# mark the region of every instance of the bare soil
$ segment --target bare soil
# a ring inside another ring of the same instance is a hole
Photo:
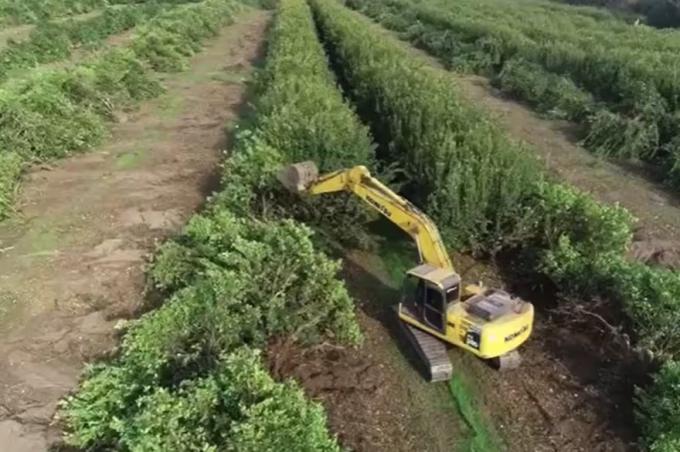
[[[371,351],[364,348],[357,350],[326,344],[312,348],[305,348],[279,341],[269,346],[267,354],[272,375],[279,380],[293,378],[301,384],[307,396],[322,403],[328,415],[330,428],[337,436],[342,445],[356,451],[395,450],[414,450],[414,444],[418,440],[408,428],[409,407],[400,403],[400,396],[387,367],[374,358]]]
[[[507,442],[510,451],[609,451],[614,452],[635,450],[635,431],[632,425],[631,386],[626,376],[632,375],[632,362],[618,362],[616,355],[608,355],[611,351],[605,337],[596,338],[585,332],[545,316],[536,320],[533,336],[520,350],[523,360],[521,367],[516,370],[500,373],[491,369],[484,363],[460,352],[452,352],[452,361],[460,367],[464,366],[467,378],[476,381],[478,393],[490,417]]]
[[[10,40],[16,41],[18,42],[26,38],[35,27],[35,25],[28,24],[30,25],[23,25],[8,27],[0,30],[0,51],[4,48]]]
[[[166,78],[167,94],[142,106],[138,111],[121,114],[108,143],[96,151],[32,169],[24,180],[19,217],[0,226],[0,439],[1,449],[16,452],[45,450],[60,434],[52,419],[59,399],[75,387],[84,363],[109,352],[115,345],[117,319],[133,316],[143,304],[145,288],[144,267],[157,242],[177,232],[215,186],[221,150],[227,148],[224,125],[237,119],[245,103],[248,78],[261,52],[269,14],[255,11],[244,13],[234,25],[229,26],[201,53],[192,58],[190,71]]]

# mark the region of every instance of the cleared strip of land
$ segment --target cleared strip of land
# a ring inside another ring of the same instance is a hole
[[[269,15],[260,11],[240,16],[237,24],[224,28],[208,47],[189,62],[189,71],[167,78],[165,96],[142,105],[140,111],[126,114],[114,128],[110,139],[87,155],[76,156],[47,167],[34,167],[28,176],[21,199],[23,216],[0,226],[0,288],[1,326],[0,403],[8,411],[0,413],[0,443],[15,445],[15,451],[43,450],[60,435],[49,425],[59,399],[76,385],[82,366],[116,344],[115,317],[127,317],[138,308],[144,294],[144,264],[156,241],[177,231],[213,188],[215,171],[224,145],[224,124],[237,119],[246,93],[245,83],[260,52]]]

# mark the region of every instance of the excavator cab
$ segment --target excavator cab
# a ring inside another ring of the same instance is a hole
[[[407,276],[404,283],[402,301],[405,308],[429,327],[442,334],[446,335],[447,319],[447,314],[451,305],[460,301],[461,278],[454,272],[440,269],[428,264],[424,264],[416,267],[407,272]]]
[[[404,293],[398,311],[399,317],[407,326],[407,332],[415,347],[421,351],[421,358],[428,364],[432,380],[445,379],[451,373],[445,363],[443,343],[456,345],[483,359],[489,360],[490,364],[499,369],[513,369],[521,363],[516,348],[529,337],[533,315],[533,306],[499,289],[488,289],[474,285],[462,287],[460,276],[453,271],[423,263],[407,272],[408,277],[404,285]],[[417,330],[426,331],[429,335],[418,334]]]

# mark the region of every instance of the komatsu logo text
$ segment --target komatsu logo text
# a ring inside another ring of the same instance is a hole
[[[391,213],[382,205],[377,201],[371,197],[370,196],[366,196],[366,200],[384,215],[389,218],[390,216],[391,218]]]
[[[505,337],[505,342],[508,342],[516,338],[525,332],[529,329],[529,328],[528,324],[522,327],[522,328],[515,332]]]

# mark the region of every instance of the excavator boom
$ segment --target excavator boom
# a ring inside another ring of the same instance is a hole
[[[279,176],[280,181],[290,190],[298,192],[303,192],[313,195],[343,191],[352,192],[412,237],[416,243],[421,257],[421,261],[445,270],[454,271],[452,264],[437,228],[430,218],[411,203],[394,192],[372,176],[365,166],[356,166],[350,169],[341,170],[319,177],[316,165],[312,162],[304,162],[287,167]]]

